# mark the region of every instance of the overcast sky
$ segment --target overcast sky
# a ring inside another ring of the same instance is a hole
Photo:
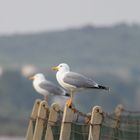
[[[54,30],[80,26],[88,24],[97,25],[109,25],[120,22],[136,23],[140,23],[140,0],[0,0],[0,34],[5,33],[25,32]]]

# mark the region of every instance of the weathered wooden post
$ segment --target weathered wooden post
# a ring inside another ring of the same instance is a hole
[[[49,115],[47,128],[46,133],[45,140],[54,140],[53,134],[51,126],[53,126],[57,120],[58,116],[58,113],[60,109],[60,106],[58,104],[54,103],[51,105],[51,106]]]
[[[118,128],[120,125],[120,118],[123,111],[124,110],[123,105],[119,104],[116,108],[114,113],[115,115],[115,121],[114,119],[112,127],[114,128]]]
[[[48,105],[46,101],[41,101],[40,106],[38,112],[37,120],[34,132],[33,140],[41,140],[42,136],[42,134],[44,126],[45,121],[47,121],[46,118],[46,117],[49,112],[49,110]]]
[[[41,100],[39,99],[37,99],[34,104],[31,115],[28,127],[26,136],[26,140],[32,140],[34,132],[34,128],[35,126],[34,125],[36,124],[34,124],[37,118],[38,110]]]
[[[92,113],[92,114],[90,123],[89,134],[88,140],[99,140],[100,136],[100,131],[101,125],[103,118],[103,112],[101,107],[99,106],[95,106],[94,108],[93,106]]]
[[[61,127],[60,136],[59,140],[70,140],[71,128],[71,123],[73,120],[74,111],[68,107],[66,106],[68,105],[65,105],[63,117]]]

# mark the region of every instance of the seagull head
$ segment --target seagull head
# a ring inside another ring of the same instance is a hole
[[[69,64],[63,63],[59,64],[58,66],[54,67],[52,67],[53,70],[58,71],[66,71],[64,72],[69,71],[70,71],[70,67],[67,65]]]
[[[38,73],[33,76],[29,77],[30,80],[44,80],[45,78],[45,77],[42,73]]]

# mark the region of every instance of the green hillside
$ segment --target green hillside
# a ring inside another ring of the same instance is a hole
[[[46,32],[42,33],[18,35],[2,36],[0,38],[0,64],[8,66],[13,64],[17,65],[21,65],[23,63],[32,63],[40,66],[56,64],[65,61],[71,64],[76,65],[74,64],[82,65],[88,62],[88,67],[94,68],[95,66],[100,67],[108,67],[117,68],[119,67],[128,68],[136,66],[139,62],[140,40],[139,38],[140,34],[140,26],[134,25],[130,26],[123,24],[110,27],[101,27],[99,28],[90,26],[86,26],[82,28],[76,29],[71,29],[63,31],[51,32]]]

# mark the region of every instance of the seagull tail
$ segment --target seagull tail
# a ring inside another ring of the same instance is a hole
[[[110,91],[110,88],[105,86],[99,85],[98,86],[94,88],[99,89],[101,89]]]

